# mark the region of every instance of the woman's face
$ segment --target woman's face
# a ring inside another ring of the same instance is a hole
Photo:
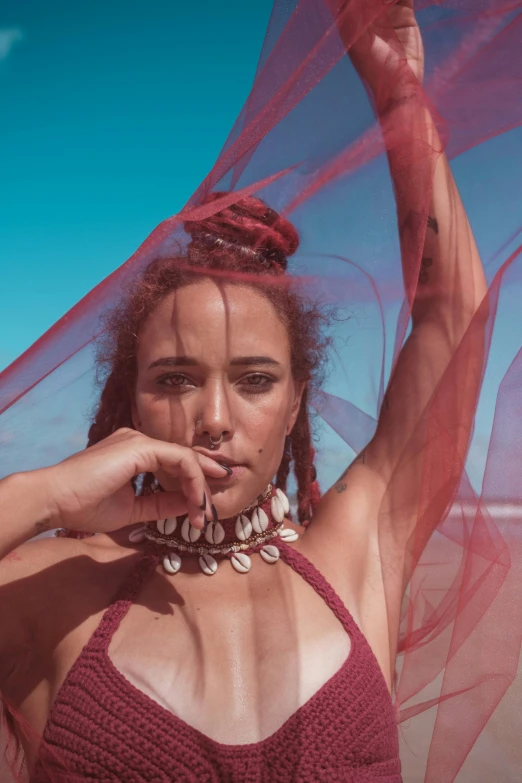
[[[186,286],[168,295],[150,315],[139,337],[137,358],[138,370],[134,411],[134,427],[148,436],[190,447],[232,468],[233,472],[229,478],[209,481],[218,514],[222,519],[234,515],[254,500],[274,477],[281,461],[285,439],[296,419],[303,386],[294,382],[291,372],[291,357],[288,333],[270,301],[255,289],[239,285],[217,284],[208,278]],[[176,489],[177,481],[161,472],[156,476],[165,489]],[[210,450],[210,437],[221,442],[218,448]]]

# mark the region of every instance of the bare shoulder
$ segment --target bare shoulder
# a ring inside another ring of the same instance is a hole
[[[112,566],[125,559],[132,558],[133,552],[121,546],[108,536],[103,535],[84,540],[48,537],[29,541],[15,549],[0,561],[0,625],[3,630],[0,640],[0,655],[28,644],[28,639],[34,640],[38,625],[49,620],[60,613],[66,617],[70,605],[80,606],[86,599],[86,586],[89,594],[99,595],[116,583],[122,571]]]
[[[82,541],[65,538],[44,537],[37,539],[31,540],[21,545],[11,552],[0,561],[0,588],[15,582],[21,581],[71,557],[79,555],[82,550]]]
[[[22,580],[48,569],[72,558],[84,557],[98,561],[107,561],[123,556],[126,552],[113,539],[105,535],[97,535],[83,540],[63,537],[44,537],[30,540],[18,547],[0,560],[0,587],[16,581]]]

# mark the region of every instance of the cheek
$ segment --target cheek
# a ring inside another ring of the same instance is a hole
[[[138,418],[140,422],[140,431],[152,438],[181,443],[190,443],[194,423],[182,404],[180,399],[173,396],[161,396],[139,390],[136,395],[136,409]]]
[[[292,412],[293,388],[291,383],[283,383],[271,394],[246,397],[229,389],[228,401],[229,411],[226,415],[227,425],[232,427],[235,441],[242,451],[244,447],[254,455],[259,454],[257,460],[271,467],[272,461],[277,469],[284,444],[288,423]],[[142,432],[150,437],[191,446],[193,442],[195,419],[205,413],[202,409],[209,400],[205,397],[201,398],[197,393],[179,396],[171,395],[159,395],[148,390],[138,390],[136,394],[136,410]]]
[[[258,453],[260,462],[278,468],[284,444],[292,408],[292,400],[289,392],[285,391],[272,395],[268,395],[262,399],[246,404],[242,403],[242,416],[237,428],[237,435],[245,438]]]

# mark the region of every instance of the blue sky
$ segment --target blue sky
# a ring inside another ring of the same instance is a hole
[[[273,1],[202,0],[196,5],[187,2],[96,0],[84,5],[57,0],[47,2],[4,0],[0,13],[0,97],[4,111],[0,131],[2,167],[0,182],[0,258],[2,293],[0,313],[0,370],[11,362],[87,292],[129,257],[160,221],[179,210],[211,168],[250,90]],[[500,261],[494,258],[500,241],[520,227],[521,135],[520,129],[490,141],[486,164],[480,149],[467,152],[452,163],[484,260],[491,274]],[[499,381],[522,338],[512,319],[518,305],[508,304],[496,330],[496,350],[482,398],[472,458],[481,469]],[[371,239],[376,211],[363,206],[357,211],[361,224],[356,234],[364,239],[357,252],[365,255],[368,235]],[[356,331],[350,347],[352,361],[363,355],[364,329]],[[349,382],[350,397],[364,408],[365,385]],[[332,389],[343,396],[347,388],[343,377],[343,388]],[[363,195],[358,189],[351,194],[358,199]],[[519,301],[519,288],[510,294]]]
[[[177,212],[210,169],[250,89],[273,0],[182,3],[162,0],[73,3],[60,0],[18,2],[4,0],[0,12],[0,75],[2,175],[0,179],[0,261],[3,293],[0,311],[0,370],[11,362],[89,290],[124,261],[162,219]]]

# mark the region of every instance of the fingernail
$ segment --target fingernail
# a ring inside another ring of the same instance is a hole
[[[217,463],[224,469],[225,469],[228,475],[232,475],[233,471],[232,470],[229,466],[224,465],[220,463]]]
[[[212,515],[215,522],[218,522],[218,515],[215,507],[213,503],[211,506]]]
[[[207,503],[206,493],[203,493],[203,502],[200,508],[203,511],[205,511]]]

